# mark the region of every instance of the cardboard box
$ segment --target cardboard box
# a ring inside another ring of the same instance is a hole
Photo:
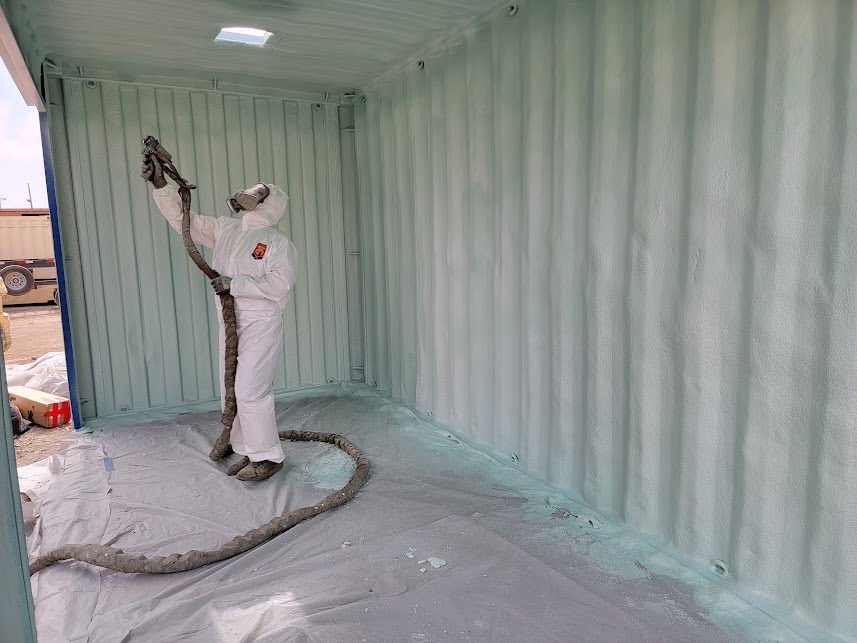
[[[50,428],[62,425],[70,421],[70,402],[67,398],[42,392],[37,390],[22,386],[9,387],[9,400],[18,407],[23,417],[32,423]]]

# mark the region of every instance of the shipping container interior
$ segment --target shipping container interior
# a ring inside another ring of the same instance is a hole
[[[43,640],[407,640],[857,640],[857,191],[857,3],[853,0],[531,0],[513,3],[490,0],[298,0],[282,2],[0,0],[4,61],[17,57],[21,91],[44,108],[43,129],[61,291],[67,291],[73,398],[79,428],[59,464],[25,473],[52,477],[29,554],[72,534],[140,552],[170,553],[215,545],[336,483],[346,465],[325,449],[288,448],[289,475],[254,494],[229,484],[205,454],[218,425],[217,323],[206,283],[158,212],[139,173],[143,136],[155,134],[196,188],[192,205],[200,213],[225,214],[226,194],[259,181],[277,183],[290,195],[289,214],[279,225],[300,251],[299,279],[285,314],[284,352],[275,382],[280,425],[341,432],[361,446],[373,464],[373,478],[354,501],[231,562],[171,578],[131,577],[66,563],[33,577],[35,616],[16,605],[21,632],[36,623]],[[256,28],[270,34],[264,45],[215,41],[224,27]],[[3,485],[4,528],[22,521],[14,474]],[[58,600],[58,589],[80,587],[73,600]],[[8,591],[28,583],[8,574]]]

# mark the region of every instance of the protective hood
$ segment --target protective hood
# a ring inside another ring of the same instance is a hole
[[[242,226],[246,229],[251,229],[267,227],[275,227],[280,220],[286,214],[289,197],[280,187],[272,184],[266,184],[270,192],[269,196],[253,210],[242,215]]]

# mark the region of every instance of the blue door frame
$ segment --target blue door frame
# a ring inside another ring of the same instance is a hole
[[[52,232],[62,325],[71,410],[74,428],[79,429],[82,425],[77,387],[69,310],[67,300],[67,284],[65,275],[63,250],[61,240],[59,219],[50,142],[50,135],[48,123],[48,116],[46,112],[39,112],[43,158]],[[83,296],[83,292],[76,295]]]

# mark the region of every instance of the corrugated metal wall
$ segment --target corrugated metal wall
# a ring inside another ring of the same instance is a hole
[[[279,225],[301,252],[299,278],[285,317],[284,358],[274,385],[279,389],[350,379],[341,144],[338,107],[222,93],[64,79],[51,81],[49,94],[52,144],[57,186],[82,413],[85,418],[217,398],[216,320],[210,288],[204,276],[190,262],[180,240],[153,204],[149,188],[139,177],[143,136],[153,132],[173,154],[183,175],[199,186],[193,194],[193,208],[204,214],[227,214],[224,197],[234,189],[261,181],[276,182],[290,194],[289,215]],[[345,156],[350,172],[354,161]]]
[[[703,561],[723,559],[736,580],[839,632],[857,632],[857,322],[857,50],[854,2],[643,1],[531,2],[454,42],[392,81],[370,90],[357,112],[367,343],[367,381],[501,452],[517,454],[522,465]]]

